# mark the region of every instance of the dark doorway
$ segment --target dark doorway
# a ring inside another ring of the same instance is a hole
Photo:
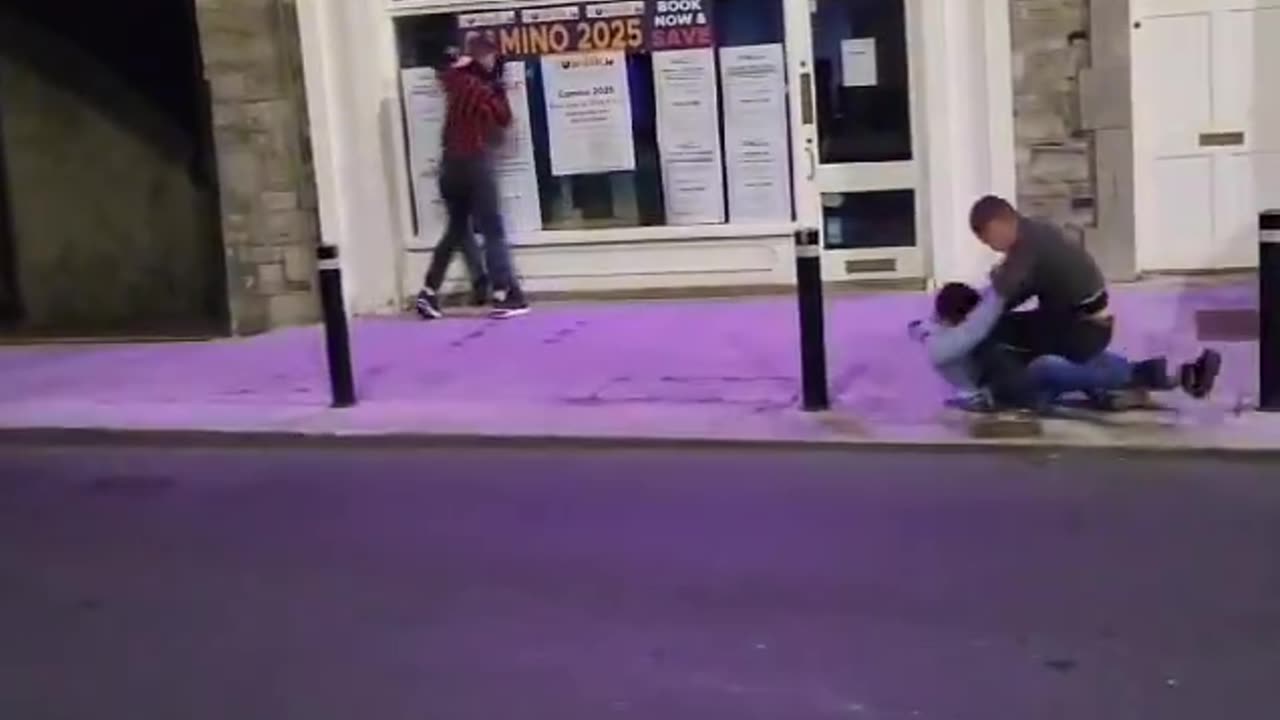
[[[193,0],[132,0],[128,3],[102,3],[95,0],[6,0],[0,10],[0,263],[0,320],[18,334],[40,336],[190,336],[226,334],[229,326],[209,97],[205,83]]]
[[[16,258],[12,224],[8,204],[7,176],[4,155],[4,143],[0,141],[0,332],[9,331],[18,326],[22,316],[20,292],[17,285]],[[3,98],[3,87],[0,87],[0,102]],[[3,138],[3,128],[0,124],[0,138]]]

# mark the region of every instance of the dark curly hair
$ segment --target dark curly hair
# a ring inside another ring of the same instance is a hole
[[[981,298],[977,290],[964,283],[952,282],[941,288],[935,299],[935,315],[940,321],[952,325],[960,324],[979,303]]]

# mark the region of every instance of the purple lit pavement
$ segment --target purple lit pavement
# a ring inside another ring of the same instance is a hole
[[[1263,449],[1280,447],[1280,418],[1246,412],[1256,393],[1256,343],[1220,344],[1227,362],[1219,393],[1207,404],[1170,396],[1166,411],[1044,421],[1037,436],[983,433],[984,421],[942,408],[944,390],[906,334],[906,323],[928,313],[928,297],[915,293],[841,295],[830,298],[827,323],[835,407],[831,414],[806,415],[797,411],[798,363],[796,310],[792,298],[542,305],[526,318],[503,322],[464,317],[426,324],[405,318],[359,320],[352,331],[361,406],[344,412],[329,409],[320,329],[287,330],[249,339],[174,345],[24,347],[0,349],[0,429],[172,430],[272,435],[355,436],[491,436],[525,438],[760,441],[850,444],[1035,444],[1197,449]],[[1197,349],[1194,317],[1201,310],[1256,308],[1252,282],[1186,284],[1163,281],[1115,289],[1120,321],[1117,348],[1132,355],[1168,353],[1181,361]]]
[[[14,720],[1191,720],[1277,717],[1280,661],[1280,491],[1274,460],[1065,452],[1001,454],[812,450],[344,449],[2,448],[0,452],[0,718]]]

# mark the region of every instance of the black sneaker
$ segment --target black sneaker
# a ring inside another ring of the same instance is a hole
[[[1183,366],[1181,374],[1181,385],[1188,394],[1197,399],[1204,399],[1212,393],[1221,370],[1222,356],[1216,351],[1206,349],[1194,362]]]
[[[427,320],[433,320],[443,318],[443,314],[438,297],[435,293],[427,289],[423,289],[417,296],[415,302],[415,310],[422,319]]]
[[[496,319],[507,319],[524,315],[530,312],[530,306],[520,291],[499,291],[495,293],[493,307],[490,316]]]

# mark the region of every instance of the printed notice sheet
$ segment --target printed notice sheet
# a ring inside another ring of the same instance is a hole
[[[790,222],[792,215],[788,127],[783,46],[779,44],[720,48],[722,83],[724,94],[725,140],[730,222]]]
[[[667,220],[668,225],[723,223],[725,198],[722,165],[717,85],[715,79],[715,53],[711,48],[655,52],[653,56],[657,106],[658,136]]]
[[[542,57],[543,85],[546,99],[552,173],[556,176],[595,174],[635,170],[636,162],[632,123],[632,111],[624,53],[611,51],[547,56]]]

